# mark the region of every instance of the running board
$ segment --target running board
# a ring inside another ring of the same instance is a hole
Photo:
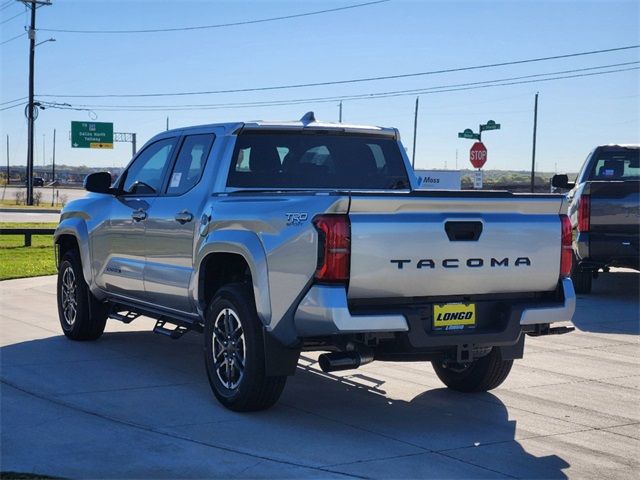
[[[127,302],[113,302],[109,318],[117,320],[126,324],[130,323],[140,316],[148,317],[157,321],[152,332],[167,336],[173,339],[179,339],[188,331],[193,330],[202,333],[204,329],[202,324],[195,319],[185,316],[181,316],[167,315],[166,312],[156,308],[139,305]]]
[[[132,311],[128,311],[124,314],[119,313],[114,310],[109,314],[109,318],[117,320],[122,322],[128,324],[140,316],[140,314]]]
[[[154,328],[152,332],[166,336],[167,336],[175,340],[181,338],[184,334],[191,329],[181,324],[175,324],[175,329],[171,329],[164,327],[167,323],[172,324],[168,321],[163,319],[158,319]]]

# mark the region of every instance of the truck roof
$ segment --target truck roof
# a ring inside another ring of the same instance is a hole
[[[636,149],[640,148],[640,144],[604,144],[606,145],[601,145],[597,147],[600,148],[611,148],[632,149]]]
[[[344,132],[370,134],[383,135],[399,139],[400,137],[398,130],[394,128],[334,122],[327,122],[317,121],[313,112],[307,112],[300,120],[286,121],[278,121],[256,120],[244,122],[232,122],[218,123],[184,127],[163,132],[155,137],[163,136],[167,134],[198,132],[216,128],[223,128],[228,132],[237,132],[241,130],[269,130],[273,129],[282,130],[294,130],[309,129],[332,130]]]

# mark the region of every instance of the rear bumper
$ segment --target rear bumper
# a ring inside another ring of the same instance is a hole
[[[389,311],[392,307],[382,308],[383,312],[374,314],[370,311],[356,314],[352,313],[349,307],[345,287],[339,286],[313,285],[300,303],[294,317],[294,321],[298,338],[315,337],[361,333],[406,332],[415,346],[433,346],[458,343],[465,337],[471,338],[474,344],[479,343],[496,345],[505,341],[510,344],[517,342],[524,326],[570,321],[574,315],[576,298],[571,279],[563,279],[560,286],[557,300],[533,303],[532,301],[495,301],[478,303],[478,309],[485,312],[485,317],[495,319],[493,323],[470,333],[454,333],[430,332],[431,306],[427,304],[403,307]]]
[[[401,314],[363,315],[352,315],[349,309],[345,288],[341,286],[314,285],[300,303],[294,317],[298,337],[313,337],[352,333],[379,332],[408,332],[408,325],[405,316]]]

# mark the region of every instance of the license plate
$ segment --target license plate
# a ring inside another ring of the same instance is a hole
[[[475,304],[455,303],[449,304],[434,304],[433,325],[434,330],[443,331],[452,331],[470,329],[475,328],[476,322],[476,313]]]

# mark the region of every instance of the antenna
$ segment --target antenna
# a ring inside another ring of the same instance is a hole
[[[300,120],[305,126],[309,124],[310,123],[316,122],[316,119],[313,111],[308,111]]]

